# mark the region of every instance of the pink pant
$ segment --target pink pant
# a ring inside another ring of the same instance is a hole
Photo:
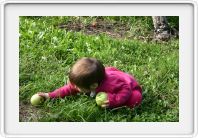
[[[142,93],[138,90],[134,90],[136,91],[133,91],[130,98],[126,104],[128,106],[131,108],[133,108],[141,104],[142,98]]]

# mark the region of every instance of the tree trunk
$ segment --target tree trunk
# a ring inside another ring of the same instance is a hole
[[[168,41],[170,39],[171,35],[171,30],[168,24],[168,22],[166,16],[152,16],[154,27],[154,40],[161,41]]]

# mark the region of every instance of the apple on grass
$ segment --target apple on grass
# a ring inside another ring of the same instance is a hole
[[[31,103],[33,106],[37,106],[41,104],[44,100],[44,98],[40,96],[38,95],[40,94],[34,94],[31,98]]]
[[[104,102],[105,101],[107,100],[107,93],[103,92],[99,92],[96,96],[96,101],[97,105],[101,106]]]

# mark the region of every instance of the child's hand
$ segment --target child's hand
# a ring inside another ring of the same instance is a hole
[[[49,99],[50,98],[48,93],[40,92],[38,92],[38,95],[46,99]]]
[[[101,106],[102,108],[106,108],[109,107],[109,100],[106,100],[106,102],[105,100]]]

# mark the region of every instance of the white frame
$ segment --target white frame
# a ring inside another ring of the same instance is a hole
[[[193,25],[194,30],[193,34],[194,42],[194,70],[194,76],[193,80],[194,84],[194,110],[193,108],[194,113],[194,117],[193,119],[194,123],[193,127],[194,129],[192,134],[188,135],[158,135],[160,134],[154,135],[126,135],[98,135],[94,134],[90,135],[83,134],[85,135],[55,135],[55,137],[106,137],[197,137],[197,121],[198,123],[197,116],[198,116],[197,111],[197,107],[198,103],[197,98],[197,60],[198,56],[197,55],[197,34],[197,2],[193,1],[165,1],[153,1],[149,0],[143,1],[139,0],[139,1],[124,0],[124,1],[119,0],[115,0],[111,1],[112,0],[108,0],[102,1],[104,0],[99,1],[87,0],[80,0],[60,1],[49,1],[45,0],[47,1],[30,1],[26,2],[22,1],[7,1],[2,2],[1,7],[1,58],[1,107],[1,121],[0,119],[1,125],[1,133],[3,137],[34,137],[30,135],[22,135],[24,134],[18,135],[11,135],[6,133],[5,128],[5,117],[4,113],[6,105],[5,104],[4,95],[5,85],[4,81],[5,79],[4,75],[5,71],[4,67],[5,63],[5,58],[4,60],[5,55],[4,50],[5,52],[4,43],[5,45],[4,28],[5,27],[4,20],[5,19],[4,12],[5,8],[4,10],[6,4],[12,4],[17,3],[21,4],[26,3],[28,4],[33,3],[39,4],[44,3],[44,4],[51,3],[77,3],[75,4],[82,3],[105,3],[103,4],[112,3],[129,3],[131,4],[136,3],[140,3],[147,4],[145,3],[160,4],[166,3],[169,4],[178,4],[182,3],[191,4],[194,6],[194,17],[193,15],[194,23],[194,27]],[[35,135],[35,137],[54,137],[54,135]]]

